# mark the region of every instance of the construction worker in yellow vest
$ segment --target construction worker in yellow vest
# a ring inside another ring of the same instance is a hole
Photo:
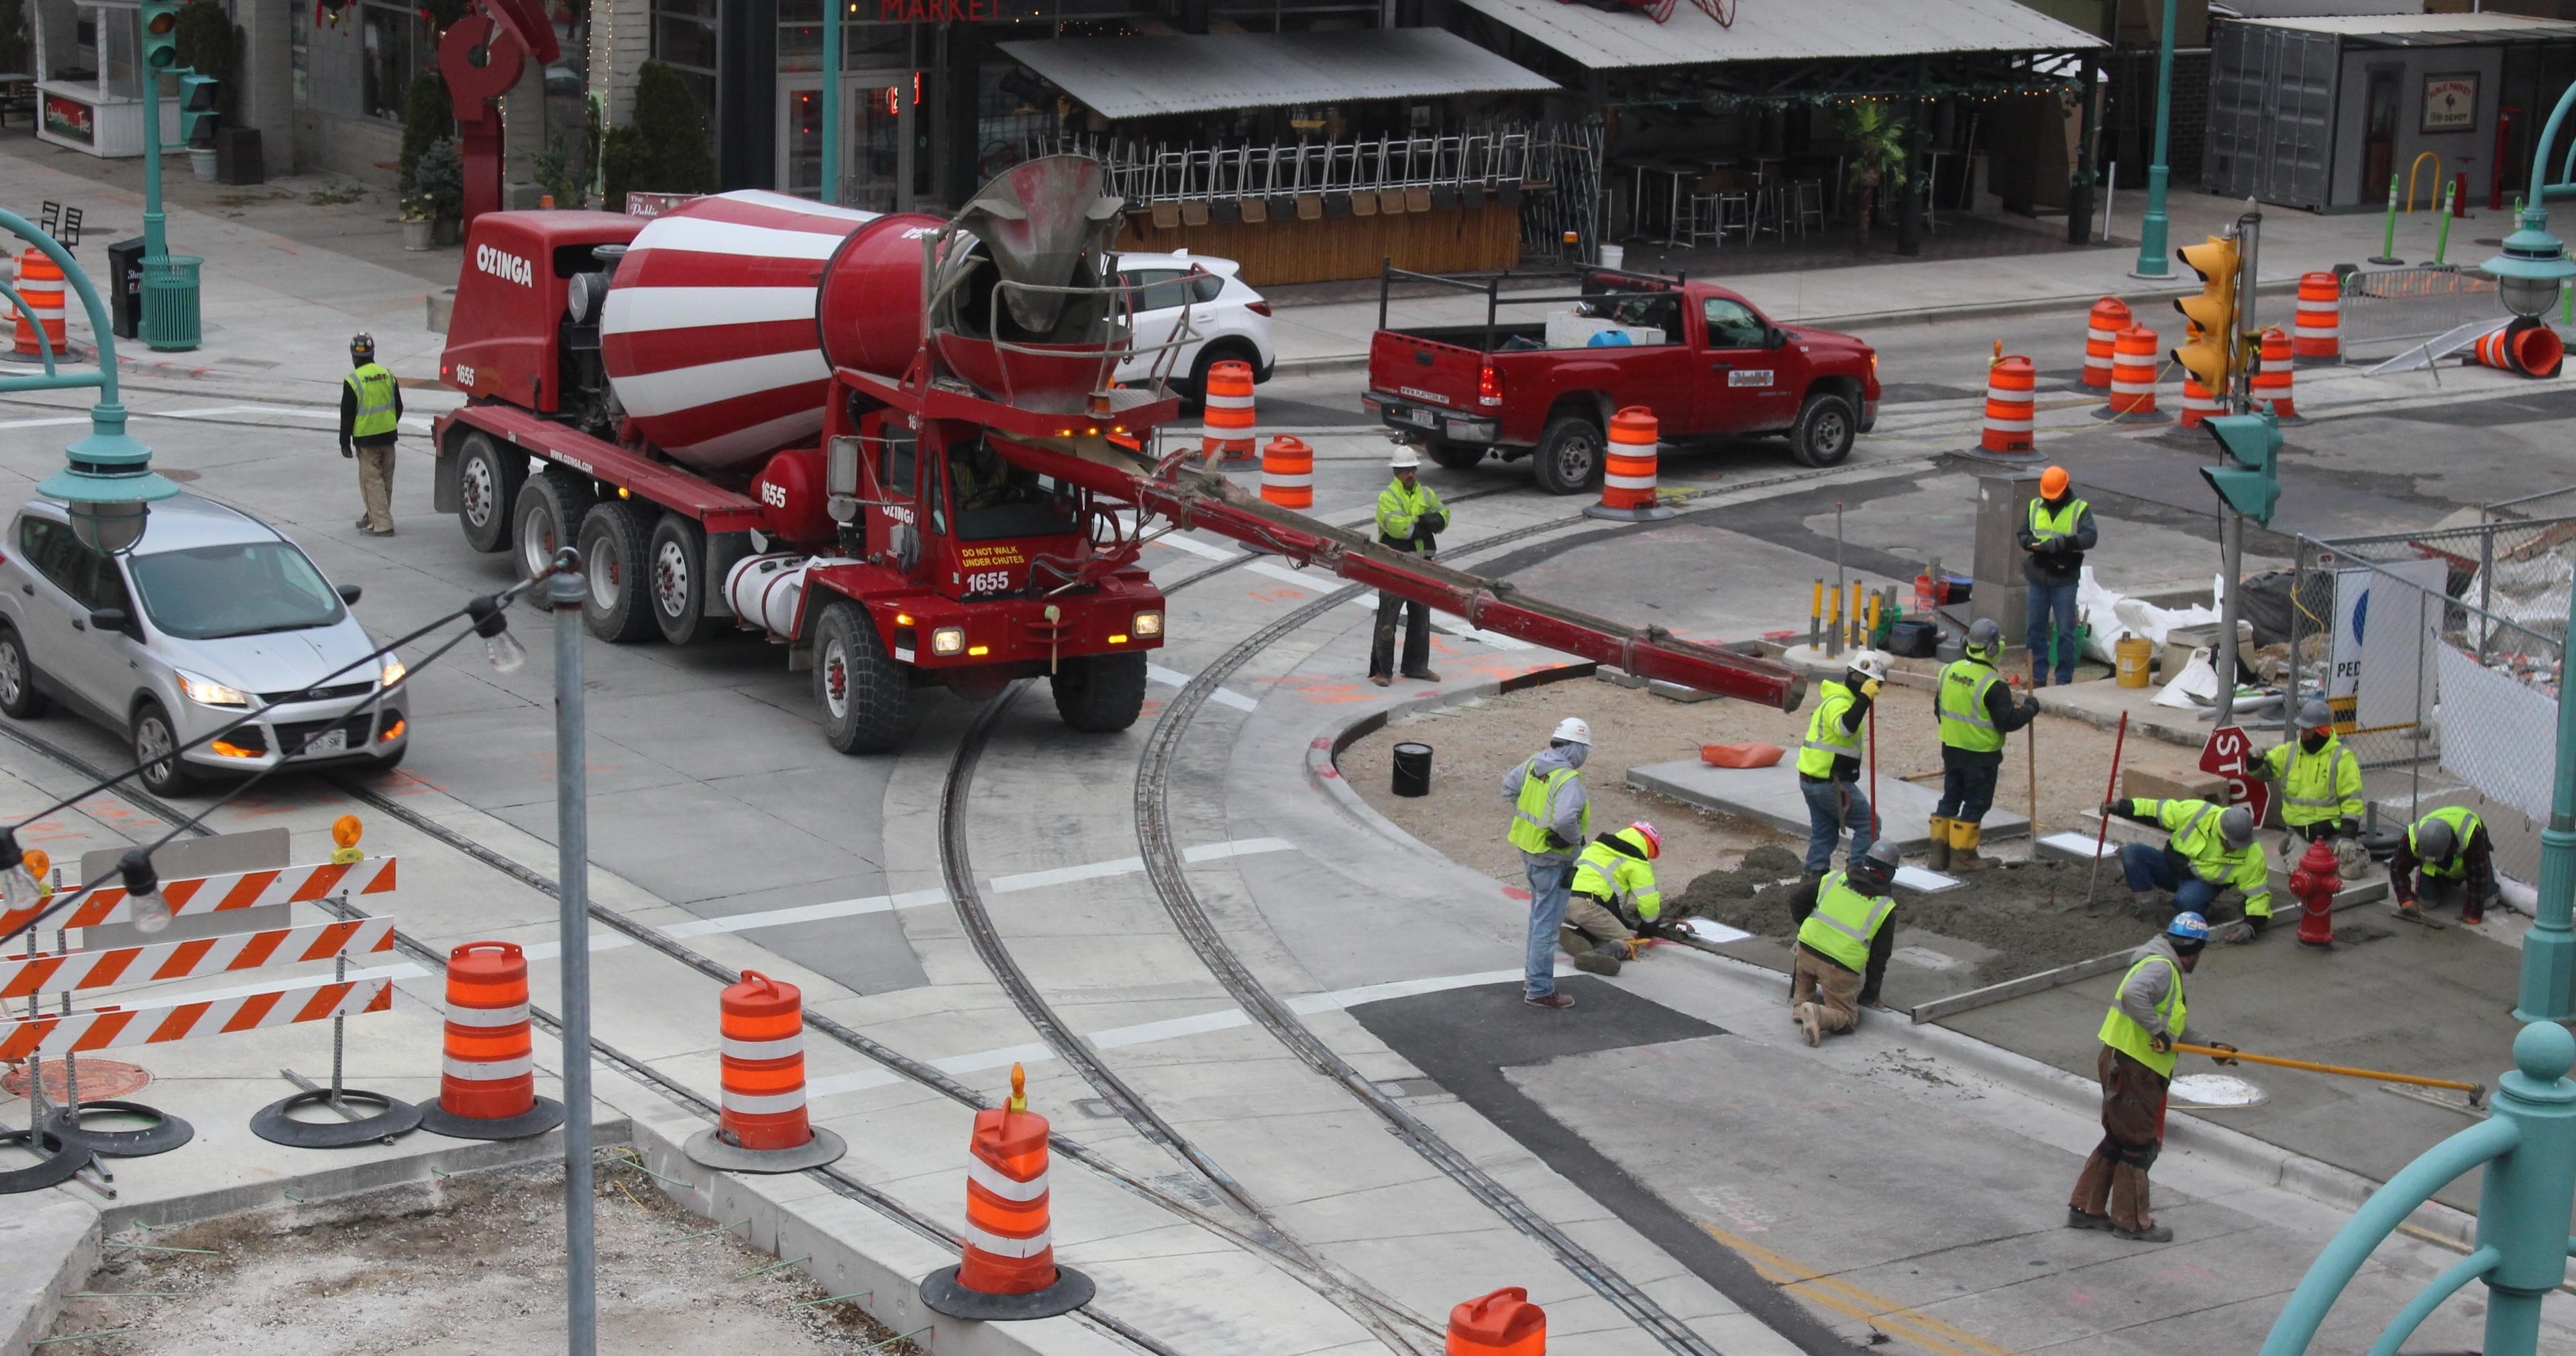
[[[1577,858],[1559,944],[1572,955],[1575,967],[1588,973],[1615,977],[1625,961],[1635,959],[1638,936],[1660,931],[1661,897],[1651,862],[1660,854],[1660,835],[1651,823],[1639,820],[1620,830],[1599,835]]]
[[[2084,554],[2098,545],[2098,528],[2088,502],[2073,495],[2070,476],[2062,466],[2050,466],[2042,473],[2038,497],[2029,502],[2017,539],[2025,554],[2027,642],[2032,664],[2031,682],[2034,689],[2050,682],[2052,649],[2056,683],[2063,685],[2072,682],[2078,654],[2079,594]]]
[[[1894,941],[1892,883],[1899,862],[1894,841],[1880,840],[1846,872],[1833,872],[1800,886],[1789,901],[1797,938],[1793,951],[1791,1013],[1811,1047],[1817,1045],[1825,1033],[1849,1030],[1857,1024],[1861,1004],[1876,1004]]]
[[[1419,456],[1410,445],[1397,447],[1390,459],[1391,480],[1378,497],[1375,514],[1379,543],[1395,550],[1430,558],[1436,551],[1436,533],[1447,530],[1449,517],[1434,488],[1419,481]],[[1375,685],[1389,686],[1396,668],[1396,625],[1400,613],[1406,622],[1400,673],[1411,680],[1437,682],[1440,676],[1428,666],[1430,615],[1425,603],[1382,590],[1372,637],[1370,676]]]
[[[2360,835],[2364,812],[2362,775],[2357,756],[2335,736],[2333,711],[2325,700],[2310,698],[2299,708],[2297,737],[2277,745],[2247,769],[2248,774],[2273,784],[2281,806],[2281,820],[2295,841]]]
[[[2459,902],[2463,924],[2481,924],[2485,901],[2495,890],[2491,837],[2480,818],[2464,807],[2452,806],[2435,809],[2411,826],[2389,861],[2391,887],[2401,913],[2417,914],[2419,896],[2436,903]]]
[[[1942,748],[1943,788],[1932,814],[1929,865],[1936,871],[1978,871],[1993,862],[1979,855],[1982,816],[1993,804],[2007,734],[2027,726],[2040,710],[2035,699],[2019,704],[1995,666],[2002,647],[1999,625],[1992,618],[1979,618],[1971,624],[1961,658],[1945,668],[1935,694],[1934,706]]]
[[[1855,865],[1867,855],[1876,836],[1870,803],[1860,788],[1862,725],[1888,673],[1884,654],[1863,648],[1852,653],[1843,679],[1819,682],[1817,704],[1809,720],[1795,766],[1810,817],[1810,835],[1803,866],[1808,877],[1820,877],[1830,868],[1833,850],[1845,830],[1852,835],[1845,865]]]
[[[356,459],[364,512],[354,526],[373,536],[394,535],[390,495],[399,425],[404,410],[399,389],[392,372],[375,361],[375,345],[371,335],[362,332],[353,336],[349,344],[353,370],[345,375],[340,405],[339,442],[343,457]]]
[[[2170,1242],[2172,1231],[2153,1222],[2147,1173],[2160,1152],[2167,1089],[2177,1057],[2172,1048],[2177,1042],[2233,1051],[2235,1046],[2208,1040],[2188,1024],[2183,979],[2195,967],[2211,931],[2200,913],[2177,913],[2161,935],[2139,949],[2119,985],[2098,1034],[2097,1072],[2102,1090],[2101,1122],[2106,1134],[2088,1157],[2068,1203],[2067,1228],[2108,1230],[2125,1241]]]
[[[1590,837],[1591,809],[1579,770],[1587,758],[1593,737],[1586,720],[1569,716],[1556,726],[1548,747],[1515,767],[1502,778],[1501,792],[1515,807],[1506,838],[1522,855],[1531,898],[1531,910],[1525,942],[1524,1002],[1533,1006],[1561,1011],[1574,1005],[1573,996],[1556,991],[1554,973],[1556,946],[1566,913],[1578,847]]]
[[[2244,918],[2217,931],[2215,940],[2231,944],[2251,942],[2269,920],[2271,909],[2268,866],[2262,849],[2256,845],[2252,813],[2244,807],[2222,807],[2204,800],[2134,798],[2107,802],[2101,813],[2163,828],[2169,835],[2163,847],[2134,843],[2124,846],[2120,857],[2130,890],[2142,913],[2162,912],[2154,902],[2154,890],[2171,891],[2170,912],[2206,915],[2219,893],[2231,886],[2243,892]]]

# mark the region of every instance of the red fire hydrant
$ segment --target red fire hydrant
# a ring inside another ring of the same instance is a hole
[[[2301,945],[2323,949],[2333,942],[2332,913],[2334,899],[2341,882],[2336,855],[2327,839],[2313,840],[2288,879],[2288,890],[2301,901],[2302,911],[2296,937]]]

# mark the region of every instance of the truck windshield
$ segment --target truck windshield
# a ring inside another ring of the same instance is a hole
[[[1064,534],[1075,530],[1080,517],[1074,487],[1007,462],[982,443],[955,448],[949,455],[949,481],[956,522],[956,537],[962,541]]]
[[[269,541],[188,548],[129,557],[130,568],[146,614],[156,628],[179,639],[206,640],[317,628],[337,623],[344,614],[340,599],[305,555],[287,542]]]

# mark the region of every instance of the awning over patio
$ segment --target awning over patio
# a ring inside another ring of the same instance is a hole
[[[1893,57],[1979,53],[2061,53],[2108,46],[2103,40],[2013,0],[1908,0],[1900,5],[1878,0],[1798,0],[1794,4],[1746,2],[1737,6],[1732,26],[1725,26],[1692,3],[1676,4],[1668,22],[1658,24],[1644,11],[1631,8],[1608,10],[1564,0],[1460,0],[1466,5],[1589,70],[1608,70],[1747,62],[1878,60]]]
[[[1003,42],[1000,49],[1102,117],[1117,119],[1234,109],[1492,93],[1556,91],[1558,84],[1443,29],[1397,29],[1366,31],[1060,39]]]

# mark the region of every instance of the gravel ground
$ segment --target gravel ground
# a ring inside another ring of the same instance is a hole
[[[69,1300],[44,1349],[84,1356],[203,1356],[210,1353],[256,1353],[260,1356],[462,1356],[564,1348],[562,1194],[559,1168],[468,1175],[116,1237],[84,1289],[96,1296]],[[791,1268],[745,1279],[738,1274],[776,1261],[722,1233],[689,1239],[708,1226],[660,1196],[639,1173],[602,1163],[596,1209],[599,1348],[623,1356],[820,1356],[876,1351],[920,1356],[909,1340],[871,1349],[894,1334],[848,1304],[790,1307],[827,1293]]]

